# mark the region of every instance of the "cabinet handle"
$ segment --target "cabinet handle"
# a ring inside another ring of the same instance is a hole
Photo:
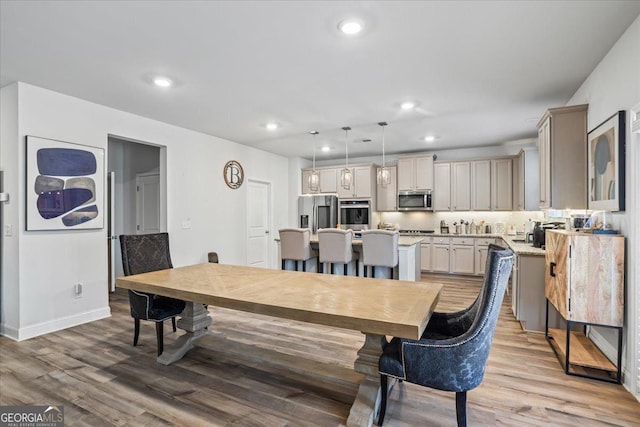
[[[555,277],[556,277],[555,271],[554,270],[556,266],[556,263],[552,262],[550,262],[550,276]]]

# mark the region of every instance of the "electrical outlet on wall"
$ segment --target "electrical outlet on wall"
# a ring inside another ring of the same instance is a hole
[[[83,293],[83,284],[81,283],[76,283],[74,286],[74,290],[75,298],[81,298]]]

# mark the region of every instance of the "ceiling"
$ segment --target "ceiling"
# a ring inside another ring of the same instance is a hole
[[[388,121],[385,136],[387,154],[492,145],[536,136],[536,123],[548,107],[564,106],[640,12],[640,1],[463,1],[449,2],[427,1],[234,1],[91,1],[1,1],[0,6],[0,85],[21,81],[153,119],[216,136],[286,156],[312,157],[312,139],[308,131],[318,130],[317,146],[330,145],[333,151],[317,154],[318,159],[344,158],[345,135],[340,127],[349,126],[349,156],[380,155],[382,134],[376,122]],[[363,33],[350,38],[338,32],[337,24],[347,17],[357,17],[366,24]],[[177,83],[171,89],[160,89],[149,83],[156,73],[169,76]],[[411,100],[417,102],[415,110],[401,111],[400,103]],[[282,126],[273,132],[264,127],[271,120]],[[427,134],[438,138],[429,144],[423,140]]]

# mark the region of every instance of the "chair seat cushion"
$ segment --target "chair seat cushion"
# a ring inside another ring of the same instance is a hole
[[[154,295],[152,303],[148,313],[150,320],[162,321],[180,314],[184,309],[186,305],[184,301],[164,296]]]
[[[379,372],[391,376],[403,379],[405,378],[405,374],[401,357],[401,348],[402,344],[400,338],[394,338],[383,348],[383,353],[379,360]]]

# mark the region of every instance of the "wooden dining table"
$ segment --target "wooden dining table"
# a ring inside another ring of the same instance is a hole
[[[421,336],[438,301],[442,286],[438,284],[265,269],[252,267],[206,263],[116,278],[117,287],[145,292],[181,299],[188,302],[176,325],[185,332],[157,358],[157,362],[168,365],[181,359],[194,345],[195,341],[208,334],[212,319],[204,304],[287,319],[359,331],[365,335],[365,340],[354,363],[354,370],[364,375],[346,423],[349,426],[371,426],[378,411],[381,396],[378,369],[378,361],[388,336],[417,339]]]

